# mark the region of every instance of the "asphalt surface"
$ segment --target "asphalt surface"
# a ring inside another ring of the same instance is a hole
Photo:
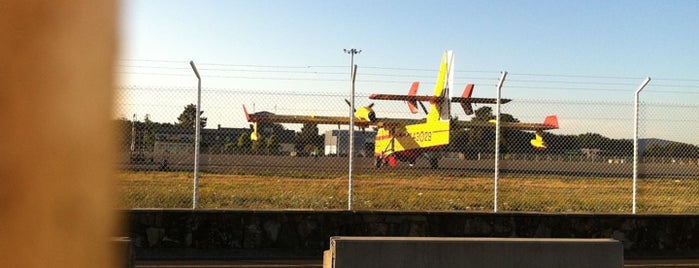
[[[346,173],[348,169],[348,157],[302,157],[255,155],[203,155],[200,159],[200,171],[220,174],[235,173],[255,174],[262,173],[267,174],[277,172],[287,173],[293,171],[332,173]],[[563,156],[550,156],[545,155],[530,159],[504,160],[500,162],[500,173],[556,175],[582,177],[630,177],[633,173],[632,161],[615,159],[591,161],[571,161]],[[494,170],[494,159],[475,159],[441,158],[438,169],[431,169],[427,158],[419,157],[414,167],[400,161],[397,167],[386,167],[376,168],[373,157],[356,157],[353,168],[355,174],[372,174],[393,173],[418,174],[422,175],[437,174],[444,176],[463,176],[475,174],[492,174]],[[639,167],[640,176],[648,178],[653,177],[685,177],[694,178],[699,172],[699,165],[679,163],[642,163]],[[170,156],[166,170],[173,171],[192,171],[193,158],[188,155]],[[163,170],[158,159],[144,163],[122,163],[121,169],[138,171],[147,170]]]

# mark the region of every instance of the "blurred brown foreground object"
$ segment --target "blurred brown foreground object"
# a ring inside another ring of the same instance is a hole
[[[3,116],[0,137],[0,267],[116,267],[119,263],[109,239],[117,230],[117,218],[114,210],[113,149],[110,121],[112,106],[114,62],[117,44],[116,37],[116,1],[6,1],[0,2],[0,111]]]

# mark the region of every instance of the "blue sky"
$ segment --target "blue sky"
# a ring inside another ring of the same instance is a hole
[[[590,74],[609,74],[619,76],[660,76],[685,77],[697,74],[699,58],[696,48],[699,44],[699,1],[449,1],[431,2],[385,1],[195,1],[127,0],[123,11],[123,59],[193,60],[214,63],[285,65],[342,65],[349,61],[340,49],[354,47],[364,50],[357,62],[367,66],[424,67],[433,66],[440,53],[447,49],[455,50],[462,67],[480,70],[508,70],[513,72]]]
[[[344,93],[348,88],[349,55],[341,50],[354,47],[363,51],[354,58],[358,65],[357,92],[363,94],[382,92],[404,94],[412,80],[421,80],[424,86],[420,93],[427,94],[432,85],[441,53],[450,48],[456,55],[457,85],[475,81],[480,96],[493,96],[500,70],[510,73],[503,89],[505,97],[520,99],[584,100],[630,102],[632,93],[646,76],[654,78],[644,93],[647,101],[695,103],[699,98],[699,1],[376,1],[239,1],[125,0],[122,7],[121,26],[120,84],[164,88],[196,88],[196,80],[187,63],[192,59],[199,66],[205,88],[276,92],[290,91]],[[130,105],[123,113],[158,114],[153,108]],[[267,102],[256,101],[258,107],[267,109],[290,106],[283,100]],[[215,118],[213,108],[209,108],[209,121],[228,125],[241,123]],[[145,98],[142,93],[126,93],[130,99]],[[179,110],[191,101],[175,104]],[[532,116],[544,117],[547,112],[543,111]],[[245,100],[232,100],[236,107]],[[626,133],[608,134],[624,137]]]

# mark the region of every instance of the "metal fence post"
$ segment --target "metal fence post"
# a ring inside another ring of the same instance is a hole
[[[507,72],[503,71],[497,86],[496,116],[495,137],[495,156],[494,179],[494,212],[498,212],[498,192],[499,176],[499,172],[500,160],[499,162],[500,154],[500,120],[501,114],[500,110],[501,104],[501,89],[507,74]]]
[[[639,106],[639,97],[640,93],[650,81],[651,77],[647,77],[635,92],[634,97],[634,132],[633,145],[634,149],[633,156],[633,183],[632,212],[634,214],[636,214],[637,208],[637,187],[638,167],[638,163],[639,159],[638,154],[638,136]]]
[[[354,102],[355,98],[355,84],[357,65],[354,64],[354,55],[358,54],[362,51],[353,48],[351,49],[344,49],[344,52],[351,55],[351,71],[350,76],[351,80],[350,91],[350,98],[349,105],[350,103],[349,116],[349,132],[348,165],[348,210],[353,210],[353,205],[352,201],[353,199],[353,171],[354,149],[354,116],[355,106]]]
[[[200,122],[201,90],[201,79],[197,69],[193,61],[190,61],[190,64],[198,80],[197,103],[196,109],[195,132],[195,144],[194,167],[194,171],[193,194],[193,209],[197,209],[198,205],[198,191],[199,169],[199,156],[200,134],[200,130],[201,126]]]

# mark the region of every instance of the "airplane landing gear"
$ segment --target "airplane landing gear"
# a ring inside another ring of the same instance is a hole
[[[384,165],[387,164],[391,167],[395,167],[397,164],[397,160],[394,155],[390,155],[385,157],[381,156],[377,156],[375,159],[375,165],[378,169],[379,168]]]

